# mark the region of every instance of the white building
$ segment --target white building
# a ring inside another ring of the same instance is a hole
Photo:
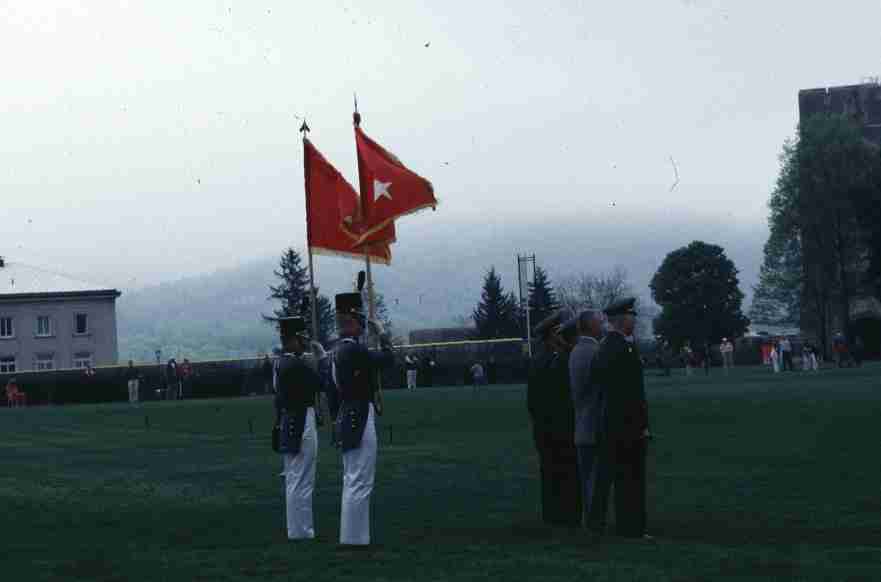
[[[118,290],[88,284],[57,273],[20,263],[7,261],[0,257],[0,373],[11,373],[21,371],[63,369],[116,364],[118,359],[116,300],[121,294]]]

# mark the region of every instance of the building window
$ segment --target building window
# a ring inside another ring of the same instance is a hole
[[[92,367],[93,364],[91,354],[86,352],[82,353],[75,353],[73,361],[73,368],[78,369],[83,369]]]
[[[84,313],[77,313],[75,316],[75,334],[79,335],[83,335],[88,333],[88,315]]]
[[[16,360],[14,356],[8,356],[6,357],[0,357],[0,373],[16,373]]]
[[[14,337],[14,332],[13,319],[10,317],[0,317],[0,338],[10,338]]]
[[[50,354],[45,354],[41,355],[37,355],[35,359],[34,366],[34,370],[39,371],[44,371],[51,370],[55,369],[54,362],[54,356]]]
[[[50,316],[38,316],[36,322],[36,337],[52,337],[52,322]]]

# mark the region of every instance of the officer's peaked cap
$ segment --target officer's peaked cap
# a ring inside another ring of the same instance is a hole
[[[614,302],[607,307],[604,312],[608,317],[628,314],[637,315],[635,309],[636,297],[628,297]]]

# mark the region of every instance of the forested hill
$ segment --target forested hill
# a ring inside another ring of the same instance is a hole
[[[410,329],[463,324],[479,299],[483,275],[488,267],[495,264],[506,290],[516,290],[515,253],[533,251],[554,282],[569,274],[603,271],[618,266],[625,268],[636,294],[649,298],[648,283],[666,253],[697,238],[722,245],[740,270],[741,289],[748,295],[743,307],[747,310],[766,235],[764,227],[741,225],[723,220],[654,224],[595,224],[587,228],[575,218],[567,225],[494,225],[490,228],[464,226],[426,233],[423,237],[409,233],[393,247],[394,258],[392,267],[376,266],[374,270],[377,291],[384,295],[397,334],[405,336]],[[276,281],[273,273],[283,249],[276,256],[264,257],[217,271],[124,293],[118,303],[120,358],[153,361],[156,348],[162,349],[163,359],[174,356],[202,359],[254,355],[269,350],[277,342],[272,327],[263,322],[261,315],[272,313],[268,286]],[[316,256],[316,277],[321,293],[328,295],[350,290],[362,263],[346,259]]]

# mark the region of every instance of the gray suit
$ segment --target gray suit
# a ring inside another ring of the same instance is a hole
[[[569,366],[571,393],[575,411],[575,426],[574,441],[576,445],[596,445],[601,435],[603,415],[605,404],[603,395],[598,386],[591,380],[591,370],[593,359],[599,348],[599,343],[595,338],[581,336],[570,357]]]
[[[570,356],[569,364],[571,393],[574,404],[574,418],[575,424],[574,441],[576,445],[582,490],[582,500],[584,515],[584,526],[595,531],[602,531],[604,527],[604,516],[599,515],[594,508],[595,491],[604,459],[599,445],[604,441],[605,421],[605,397],[600,385],[592,380],[592,368],[594,357],[601,346],[595,338],[581,336]]]

